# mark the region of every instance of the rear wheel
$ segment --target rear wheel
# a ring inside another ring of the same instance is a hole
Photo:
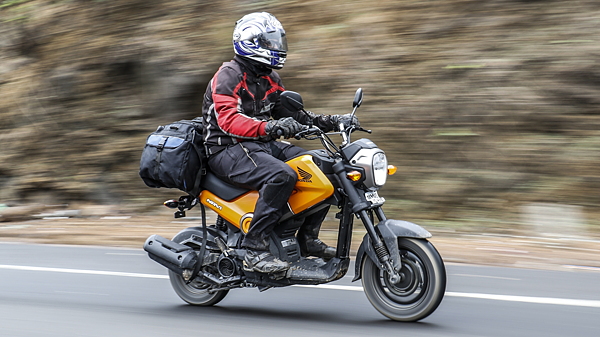
[[[446,274],[443,262],[438,252],[427,240],[406,238],[399,238],[399,249],[403,268],[400,271],[401,279],[398,283],[394,284],[389,281],[388,273],[379,269],[369,257],[365,256],[362,266],[363,287],[366,295],[373,306],[383,315],[393,320],[402,321],[416,321],[424,318],[431,314],[438,306],[443,298],[446,284]]]
[[[208,291],[209,286],[203,282],[193,281],[186,284],[186,281],[179,275],[169,270],[169,276],[172,287],[179,297],[191,305],[204,306],[211,306],[221,301],[227,294],[229,290],[223,290],[212,293]]]
[[[169,271],[169,277],[172,287],[179,297],[189,304],[200,306],[211,306],[221,301],[227,294],[229,290],[222,290],[214,292],[209,292],[209,285],[197,280],[187,283],[182,276],[170,270]],[[179,243],[186,241],[193,233],[189,231],[183,231],[175,236],[172,241]],[[192,246],[195,250],[199,250],[201,248],[199,247],[188,244],[187,245]]]

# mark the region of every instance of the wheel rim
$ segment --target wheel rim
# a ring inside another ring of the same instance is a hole
[[[375,272],[378,273],[374,283],[376,295],[383,301],[396,308],[402,310],[408,310],[417,306],[425,299],[429,286],[429,282],[424,262],[416,255],[409,251],[401,251],[402,268],[400,271],[401,279],[397,284],[392,284],[389,280],[388,273],[377,269]]]
[[[189,282],[185,281],[181,275],[174,273],[170,271],[171,277],[179,286],[182,290],[186,292],[191,296],[198,299],[204,298],[213,296],[208,291],[209,285],[205,283],[200,282],[196,279]],[[184,244],[192,248],[197,248],[196,246],[189,244]]]
[[[177,275],[179,281],[184,289],[193,294],[198,296],[207,295],[209,294],[207,290],[208,286],[210,285],[195,280],[189,283],[185,282],[181,276]]]
[[[212,294],[208,292],[209,285],[205,283],[201,282],[196,279],[190,282],[185,281],[182,276],[171,271],[169,271],[171,282],[179,296],[183,299],[189,303],[194,304],[198,304],[209,300],[216,296],[216,293],[212,293]]]
[[[195,281],[188,283],[187,284],[181,276],[169,271],[169,274],[173,288],[178,295],[186,302],[193,305],[211,305],[220,301],[228,291],[219,291],[212,293],[208,292],[209,285],[201,282]]]

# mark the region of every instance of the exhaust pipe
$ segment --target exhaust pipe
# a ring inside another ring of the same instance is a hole
[[[143,248],[148,254],[150,258],[163,266],[176,273],[183,276],[184,273],[189,274],[198,262],[198,256],[194,250],[191,247],[177,243],[158,235],[151,235],[146,241]]]

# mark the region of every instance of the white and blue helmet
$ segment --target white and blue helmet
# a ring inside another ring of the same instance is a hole
[[[233,42],[234,50],[236,54],[256,61],[270,68],[277,69],[281,69],[285,62],[288,48],[286,35],[282,25],[272,14],[265,12],[259,12],[246,15],[237,22],[233,34]]]

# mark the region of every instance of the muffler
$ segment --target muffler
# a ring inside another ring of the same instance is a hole
[[[143,248],[148,254],[151,259],[162,265],[172,271],[180,275],[183,275],[185,270],[188,275],[193,270],[198,261],[198,255],[191,247],[174,242],[158,235],[151,235],[146,241]]]

